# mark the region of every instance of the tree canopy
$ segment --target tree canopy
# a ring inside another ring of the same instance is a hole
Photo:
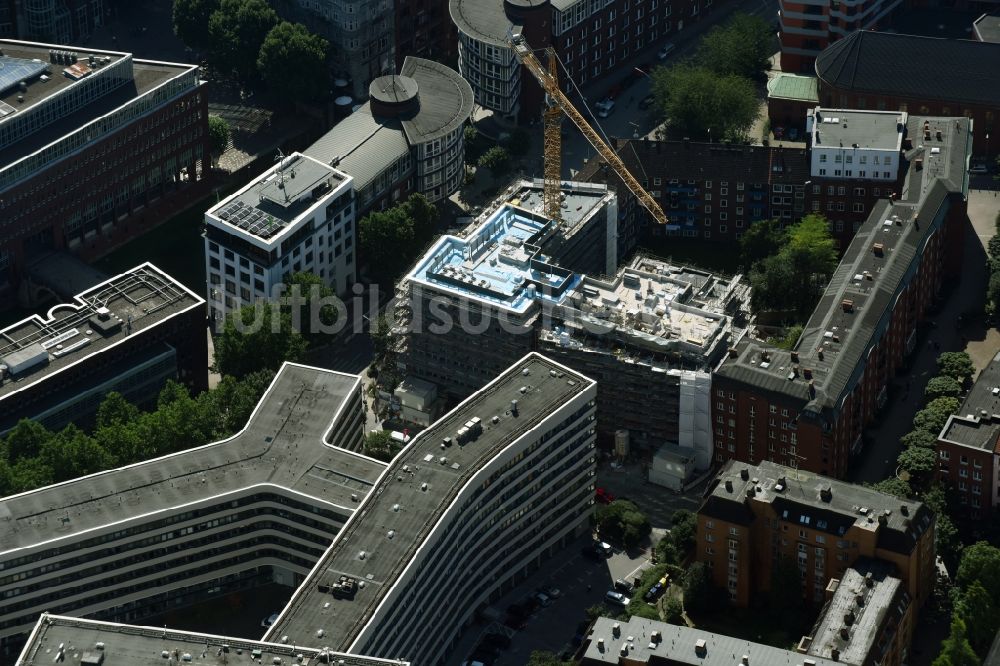
[[[742,246],[746,254],[758,255],[763,252],[764,242],[767,237],[781,242],[772,246],[771,254],[753,264],[750,271],[750,282],[754,289],[752,299],[756,310],[791,311],[804,319],[814,308],[837,264],[837,254],[827,220],[820,214],[809,214],[780,233],[771,221],[754,240]],[[789,285],[795,285],[795,289],[790,289]]]
[[[913,430],[900,438],[900,442],[903,446],[908,448],[913,447],[934,448],[937,441],[937,435],[924,430]]]
[[[901,499],[907,499],[911,497],[913,493],[910,484],[894,476],[887,479],[868,485],[874,490],[897,497]]]
[[[256,75],[258,56],[266,36],[279,22],[278,15],[265,0],[221,0],[218,9],[213,12],[208,21],[208,31],[212,60],[221,70],[233,72],[244,82],[251,80]]]
[[[940,655],[932,662],[932,666],[980,666],[981,662],[968,640],[965,622],[960,617],[952,617],[951,630],[949,637],[942,642]]]
[[[711,608],[714,593],[708,568],[704,562],[698,561],[691,564],[680,579],[684,595],[684,607],[690,611],[700,612]]]
[[[240,378],[262,369],[275,371],[286,361],[298,361],[302,359],[307,348],[307,342],[300,332],[293,328],[291,314],[280,310],[277,304],[262,302],[251,305],[247,305],[226,319],[222,333],[215,337],[215,369],[222,374]]]
[[[209,135],[213,154],[220,155],[227,149],[231,136],[231,131],[229,123],[223,118],[218,116],[210,115],[208,119]]]
[[[651,531],[651,526],[648,519],[633,502],[619,499],[598,508],[595,517],[600,532],[603,537],[622,542],[626,548],[633,548],[639,544],[644,537],[648,536]]]
[[[955,579],[957,585],[963,589],[967,589],[975,582],[979,582],[988,593],[995,604],[1000,605],[1000,548],[984,541],[980,541],[963,549],[961,558]]]
[[[363,446],[363,452],[369,456],[385,462],[389,462],[398,454],[402,447],[401,443],[391,437],[391,432],[386,430],[376,430],[366,434]]]
[[[902,451],[897,458],[897,462],[901,469],[905,470],[913,477],[915,477],[918,484],[922,481],[927,481],[936,469],[937,465],[937,455],[936,450],[922,447],[910,447]]]
[[[489,169],[493,174],[498,176],[504,174],[508,170],[510,163],[510,154],[507,149],[501,146],[495,145],[486,150],[479,158],[477,162],[477,166]]]
[[[211,43],[208,27],[210,18],[215,11],[219,9],[219,0],[174,0],[172,10],[173,29],[176,36],[188,47],[202,49],[209,47]]]
[[[433,238],[438,220],[438,210],[420,194],[412,194],[407,201],[385,211],[374,211],[363,217],[358,226],[361,247],[369,273],[374,281],[386,287],[391,287],[399,276],[408,269],[427,243]]]
[[[960,384],[972,377],[975,371],[971,358],[967,352],[945,352],[939,355],[937,359],[939,374],[953,378]]]
[[[698,61],[707,68],[720,75],[737,75],[749,78],[753,78],[768,70],[770,58],[776,49],[776,38],[769,24],[760,17],[743,13],[735,13],[727,23],[713,28],[702,39],[698,54]]]
[[[740,246],[741,260],[746,267],[750,267],[757,262],[770,256],[787,244],[787,233],[780,219],[769,219],[754,222],[747,228],[739,241]]]
[[[685,134],[698,140],[712,139],[719,141],[724,139],[736,142],[745,142],[759,114],[759,102],[752,82],[745,78],[731,74],[721,75],[705,67],[683,64],[668,67],[658,67],[653,70],[653,94],[659,107],[672,125]]]
[[[924,394],[926,399],[929,401],[944,397],[957,398],[961,393],[961,387],[958,381],[950,376],[937,376],[930,379],[926,385]]]
[[[958,399],[951,397],[941,397],[930,401],[924,408],[916,413],[913,420],[914,429],[926,431],[936,437],[944,426],[949,416],[955,412],[959,406]]]
[[[961,592],[955,605],[954,613],[966,623],[969,641],[978,654],[986,654],[1000,625],[1000,612],[997,607],[996,602],[978,580],[974,580],[965,590]]]
[[[274,26],[267,34],[260,48],[257,63],[261,76],[275,98],[293,102],[312,102],[326,99],[329,92],[329,74],[327,66],[328,41],[309,32],[304,25],[282,22]]]

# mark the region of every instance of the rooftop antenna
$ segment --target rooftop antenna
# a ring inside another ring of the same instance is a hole
[[[277,149],[277,153],[275,160],[278,164],[277,172],[279,176],[279,189],[284,190],[284,161],[286,157],[280,148]],[[285,191],[285,200],[288,201],[288,195]]]

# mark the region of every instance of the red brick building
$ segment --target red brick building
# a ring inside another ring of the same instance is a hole
[[[937,448],[939,458],[937,476],[940,481],[948,486],[964,510],[966,518],[974,521],[989,518],[1000,503],[1000,354],[996,355],[988,366],[984,368],[956,414],[950,417],[938,437]]]
[[[595,159],[577,178],[581,180],[606,183],[619,195],[619,255],[624,256],[640,243],[642,235],[667,236],[724,243],[736,243],[750,225],[760,220],[779,219],[788,224],[793,224],[809,213],[820,213],[830,221],[831,231],[842,248],[846,248],[876,202],[898,190],[898,182],[877,182],[859,179],[835,179],[811,175],[810,152],[807,147],[773,146],[735,146],[685,141],[618,140],[613,145],[626,166],[661,205],[669,220],[666,226],[650,224],[644,208],[636,205],[633,196],[615,175]]]
[[[934,515],[924,504],[887,495],[859,485],[850,484],[765,461],[755,465],[729,461],[711,483],[699,510],[695,559],[708,565],[715,587],[727,590],[734,606],[751,607],[758,595],[771,589],[773,569],[782,558],[796,563],[802,576],[802,598],[817,605],[825,600],[831,579],[842,580],[849,567],[874,559],[890,567],[918,608],[931,596],[935,576]]]
[[[393,4],[395,13],[394,26],[396,68],[401,70],[406,57],[411,56],[433,60],[457,69],[457,31],[449,15],[448,0],[399,0]]]
[[[815,60],[827,46],[857,31],[882,27],[903,5],[903,0],[826,0],[818,3],[801,0],[779,0],[780,41],[781,45],[780,63],[782,71],[796,73],[812,71]]]
[[[974,157],[985,159],[1000,154],[1000,87],[997,83],[997,73],[1000,69],[1000,43],[944,39],[868,31],[858,31],[830,46],[816,59],[815,70],[819,83],[820,104],[827,107],[878,110],[898,110],[924,116],[965,116],[973,121],[974,140],[972,153]]]
[[[924,319],[944,280],[959,275],[962,249],[961,235],[967,216],[965,175],[972,139],[970,122],[962,118],[926,118],[910,116],[905,129],[908,137],[930,136],[920,147],[904,151],[910,186],[904,197],[878,203],[851,242],[795,348],[789,352],[748,337],[737,343],[713,373],[713,419],[716,463],[732,459],[753,463],[766,460],[839,478],[845,476],[851,456],[863,447],[862,432],[886,401],[888,383],[916,345],[916,325]]]
[[[207,192],[208,143],[206,95],[195,66],[135,60],[128,53],[69,50],[31,43],[0,40],[3,55],[31,71],[24,79],[0,80],[0,122],[0,299],[10,303],[24,267],[25,257],[39,250],[66,250],[89,261],[156,226],[172,210]]]

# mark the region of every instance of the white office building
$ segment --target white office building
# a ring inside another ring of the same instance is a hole
[[[339,295],[345,295],[356,279],[355,208],[352,176],[308,156],[294,153],[206,212],[205,257],[210,318],[218,325],[230,313],[241,306],[277,296],[292,274],[309,271],[319,276]]]
[[[883,181],[893,183],[897,181],[908,114],[904,111],[875,111],[816,108],[807,115],[806,131],[811,143],[810,172],[813,177],[831,179]]]

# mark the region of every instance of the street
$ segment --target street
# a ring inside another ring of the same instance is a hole
[[[977,370],[986,365],[1000,347],[1000,335],[994,327],[986,327],[981,322],[967,324],[960,329],[956,325],[958,315],[969,310],[981,310],[987,281],[985,245],[994,233],[994,222],[1000,205],[996,190],[970,190],[968,209],[971,222],[966,232],[961,283],[945,295],[941,310],[932,318],[937,327],[927,330],[918,343],[911,369],[895,379],[890,389],[886,410],[874,426],[865,431],[866,447],[855,461],[848,475],[849,480],[857,483],[878,481],[895,474],[896,458],[902,449],[898,439],[912,430],[912,419],[921,403],[924,388],[928,380],[937,374],[936,361],[938,354],[945,351],[968,351]],[[975,184],[986,185],[985,179]],[[902,388],[908,383],[909,390]]]

